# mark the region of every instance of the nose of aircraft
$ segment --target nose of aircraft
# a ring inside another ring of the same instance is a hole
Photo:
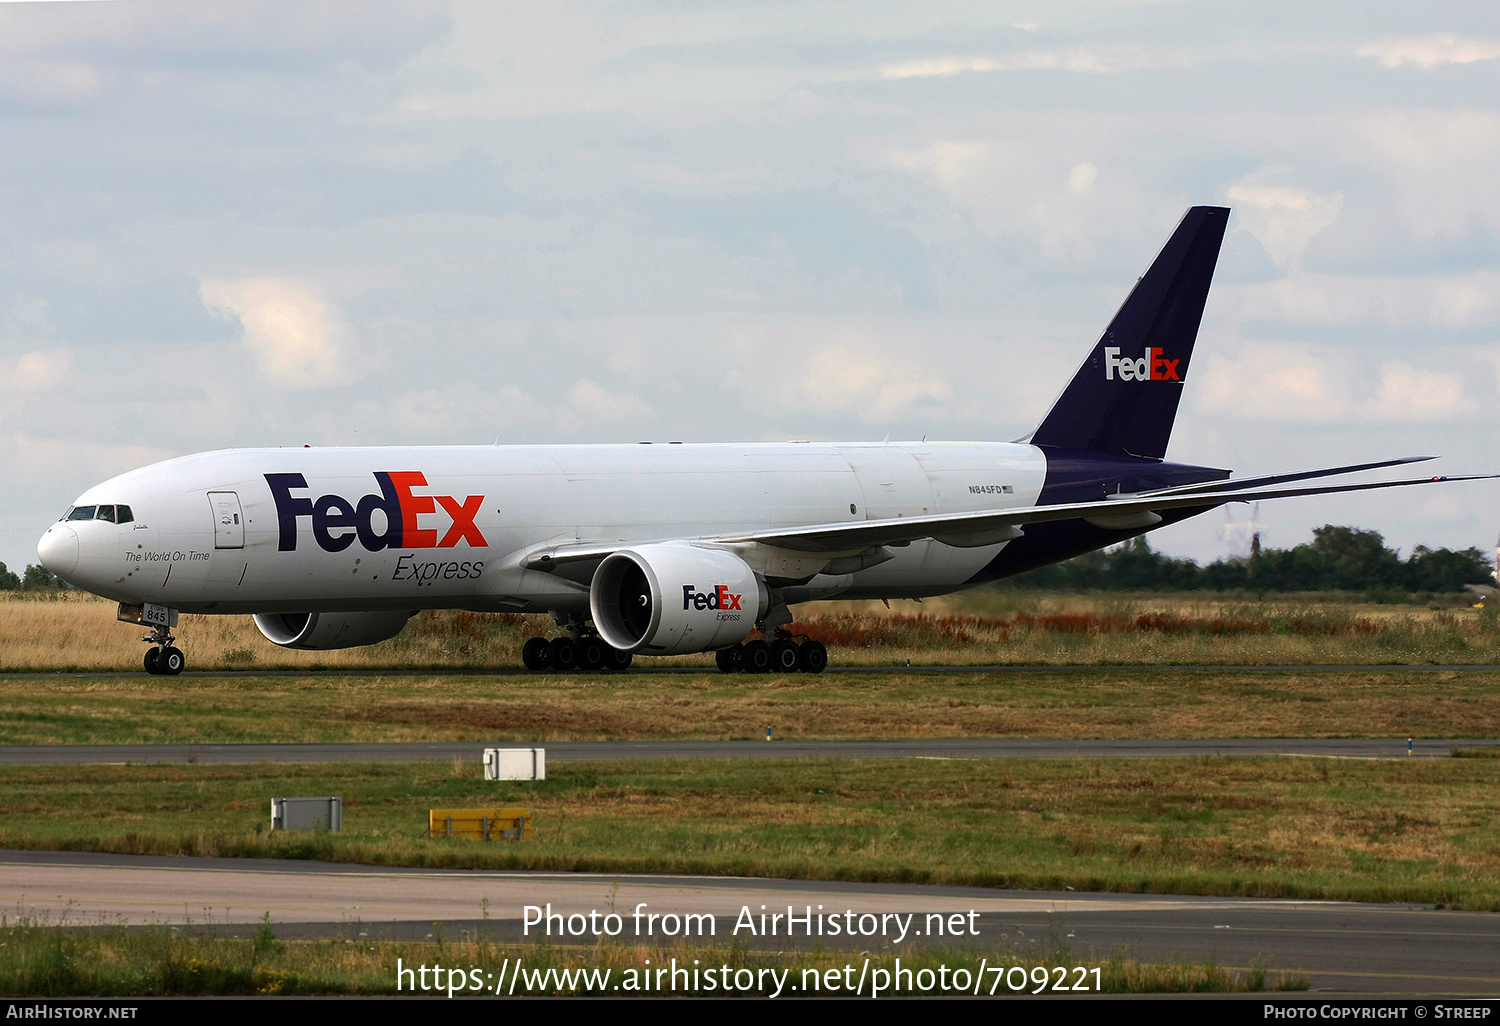
[[[37,549],[39,561],[46,569],[61,577],[67,577],[77,568],[79,549],[77,533],[71,528],[59,522],[49,527],[40,540]]]

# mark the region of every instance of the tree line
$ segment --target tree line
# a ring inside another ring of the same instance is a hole
[[[1344,526],[1326,525],[1313,531],[1313,542],[1288,549],[1261,548],[1257,535],[1248,558],[1220,560],[1201,567],[1194,560],[1173,558],[1152,549],[1142,535],[1114,548],[1088,553],[1066,562],[1038,569],[1011,579],[1012,586],[1038,589],[1159,591],[1352,591],[1382,593],[1433,593],[1462,591],[1469,584],[1494,584],[1493,568],[1485,553],[1474,546],[1460,551],[1418,545],[1404,561],[1397,551],[1386,547],[1380,533]]]
[[[0,591],[34,591],[67,589],[71,587],[40,565],[28,565],[21,576],[12,571],[4,563],[0,561]]]

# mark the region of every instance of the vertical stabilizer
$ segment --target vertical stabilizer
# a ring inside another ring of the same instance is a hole
[[[1162,459],[1166,451],[1229,214],[1228,208],[1200,206],[1191,208],[1146,273],[1134,287],[1094,349],[1030,439],[1033,444],[1081,451]]]

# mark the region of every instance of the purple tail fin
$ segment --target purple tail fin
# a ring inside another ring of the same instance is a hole
[[[1200,206],[1191,208],[1144,276],[1140,279],[1085,362],[1030,439],[1033,444],[1080,451],[1160,459],[1164,458],[1229,214],[1228,208]]]

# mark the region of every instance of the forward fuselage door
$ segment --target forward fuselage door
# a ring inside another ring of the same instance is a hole
[[[242,549],[244,545],[244,526],[242,510],[237,493],[230,491],[207,492],[214,520],[215,549]]]

